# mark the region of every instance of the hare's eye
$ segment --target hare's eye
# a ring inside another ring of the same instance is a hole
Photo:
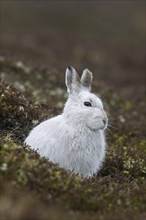
[[[91,106],[93,105],[89,102],[84,102],[84,105],[87,106]]]

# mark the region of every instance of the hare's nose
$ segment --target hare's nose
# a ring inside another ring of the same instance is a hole
[[[106,124],[106,119],[103,119],[103,122],[105,126]]]
[[[106,125],[108,123],[108,119],[106,115],[102,118],[102,120],[104,125]]]

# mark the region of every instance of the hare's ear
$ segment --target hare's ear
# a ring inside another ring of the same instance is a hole
[[[81,77],[81,85],[86,89],[90,91],[91,90],[91,86],[93,77],[92,72],[91,72],[87,69],[86,68],[83,72],[82,76]]]
[[[65,82],[67,87],[67,91],[69,94],[74,92],[78,92],[80,88],[80,79],[76,71],[73,67],[69,66],[70,67],[67,67],[66,71]]]

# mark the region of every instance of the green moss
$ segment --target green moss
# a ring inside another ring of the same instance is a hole
[[[141,141],[137,144],[137,148],[141,150],[142,152],[146,153],[146,140],[144,138],[143,140],[139,140]]]
[[[136,208],[136,204],[138,204],[137,208],[142,211],[146,208],[145,205],[140,206],[139,204],[143,204],[144,200],[140,201],[137,197],[137,201],[132,195],[135,191],[133,187],[135,183],[135,179],[129,177],[135,177],[139,178],[139,183],[141,177],[145,178],[144,167],[144,160],[135,161],[134,159],[126,158],[122,161],[120,157],[115,154],[116,158],[107,155],[107,161],[100,175],[88,180],[85,180],[77,176],[72,176],[57,166],[48,162],[45,158],[40,158],[38,154],[26,146],[23,146],[9,139],[5,140],[5,136],[1,138],[3,139],[0,144],[2,146],[1,151],[2,158],[0,167],[1,175],[14,185],[20,189],[26,187],[37,194],[44,202],[48,196],[48,199],[54,201],[58,201],[62,202],[68,207],[82,211],[84,210],[93,211],[104,210],[105,205],[110,210],[114,210],[118,208],[120,204],[124,207]],[[131,183],[131,195],[128,195],[129,180]],[[142,193],[142,189],[137,192],[137,196]],[[140,185],[144,187],[144,183]],[[107,173],[107,169],[110,173]]]

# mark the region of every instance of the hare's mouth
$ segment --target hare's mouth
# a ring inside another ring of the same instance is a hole
[[[107,128],[107,121],[103,120],[101,120],[96,122],[95,122],[91,124],[87,124],[88,129],[92,130],[90,131],[104,130]]]
[[[103,130],[102,128],[96,127],[87,126],[88,129],[95,132],[102,129]]]

